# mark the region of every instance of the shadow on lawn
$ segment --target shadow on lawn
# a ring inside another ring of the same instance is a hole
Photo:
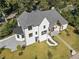
[[[75,28],[74,33],[75,33],[79,35],[79,30],[76,30]]]

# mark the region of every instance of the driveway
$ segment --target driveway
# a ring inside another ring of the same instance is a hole
[[[75,55],[70,58],[71,59],[79,59],[79,53]]]
[[[21,45],[21,46],[25,44],[25,42],[21,42],[16,40],[14,35],[5,39],[2,40],[4,41],[0,41],[0,48],[4,47],[7,48],[11,49],[11,51],[15,51],[17,48],[16,49],[17,45]]]

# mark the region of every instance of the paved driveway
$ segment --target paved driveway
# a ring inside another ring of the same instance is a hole
[[[16,41],[14,34],[13,36],[12,36],[5,40],[4,38],[4,40],[0,42],[0,48],[1,48],[5,46],[5,48],[8,48],[12,50],[10,51],[15,51],[17,48],[16,49],[17,45],[24,45],[26,43],[24,42]]]
[[[79,53],[75,55],[70,58],[71,59],[79,59]]]

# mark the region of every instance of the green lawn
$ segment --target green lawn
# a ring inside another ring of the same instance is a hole
[[[35,59],[36,56],[37,58],[37,59],[69,59],[70,55],[71,57],[70,50],[63,44],[65,43],[63,43],[56,37],[54,37],[54,40],[58,42],[59,45],[55,47],[51,47],[46,44],[46,42],[36,43],[25,48],[25,50],[23,50],[23,54],[19,56],[18,53],[21,51],[18,50],[14,52],[12,52],[8,49],[3,50],[3,51],[0,56],[5,56],[5,59]],[[58,35],[64,40],[68,42],[66,43],[69,43],[72,47],[78,51],[79,51],[79,42],[78,35],[73,32],[74,28],[73,28],[69,26],[68,29],[67,29],[70,35],[71,36],[67,36],[67,34],[64,30],[61,34]],[[50,57],[50,58],[48,56],[48,51],[49,51],[51,56]]]
[[[69,44],[77,51],[79,52],[79,34],[78,36],[75,32],[74,34],[74,28],[70,26],[69,25],[67,30],[69,34],[69,36],[67,36],[67,32],[65,31],[62,32],[59,36],[63,39]]]
[[[23,51],[23,55],[19,56],[18,53],[21,51],[18,51],[14,52],[14,53],[7,49],[4,50],[1,55],[6,57],[4,58],[7,59],[35,59],[35,56],[37,56],[37,59],[49,59],[48,54],[48,52],[49,50],[52,56],[51,55],[50,59],[69,59],[69,51],[66,46],[55,37],[55,40],[60,44],[56,47],[50,47],[45,43],[47,42],[37,43],[36,43],[30,46],[26,47],[27,48]]]

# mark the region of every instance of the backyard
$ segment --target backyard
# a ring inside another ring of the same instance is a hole
[[[6,59],[37,59],[35,58],[40,59],[68,59],[70,55],[69,56],[69,51],[65,45],[61,42],[59,40],[55,40],[58,41],[59,45],[56,47],[50,47],[45,43],[47,42],[38,43],[32,44],[34,45],[28,46],[24,51],[23,49],[23,54],[21,55],[19,55],[20,50],[16,51],[17,52],[12,52],[8,49],[3,50],[3,53],[2,51],[1,56],[4,56],[5,58]],[[63,53],[64,53],[64,54],[63,55]]]

